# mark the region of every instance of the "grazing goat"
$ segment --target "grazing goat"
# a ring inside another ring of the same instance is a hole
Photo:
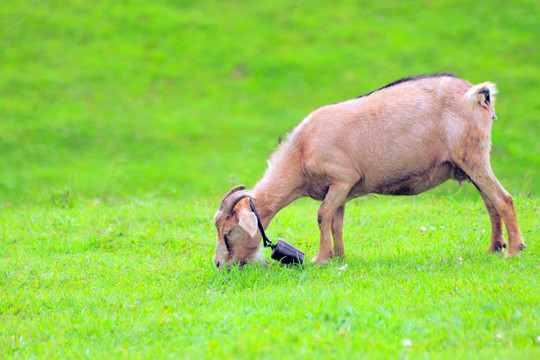
[[[492,123],[496,117],[493,105],[496,87],[488,82],[474,86],[452,74],[434,74],[401,79],[358,98],[322,107],[312,113],[292,131],[271,157],[267,171],[252,191],[245,190],[243,185],[236,186],[226,194],[214,219],[217,230],[217,241],[214,262],[217,267],[240,263],[266,262],[261,253],[260,236],[255,215],[251,209],[247,198],[251,198],[266,229],[276,213],[296,199],[308,196],[316,200],[322,200],[317,217],[320,233],[319,249],[312,261],[325,264],[331,256],[344,256],[343,227],[345,203],[354,198],[371,193],[389,195],[415,195],[433,188],[450,179],[471,182],[480,192],[490,217],[492,231],[489,252],[502,251],[507,245],[503,236],[502,221],[506,224],[508,239],[507,256],[515,256],[525,248],[517,220],[512,198],[498,182],[490,166],[491,131]],[[331,233],[334,241],[332,252]]]

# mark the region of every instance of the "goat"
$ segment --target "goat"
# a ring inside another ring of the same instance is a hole
[[[327,263],[330,257],[344,255],[343,234],[343,221],[346,201],[370,193],[388,195],[415,195],[433,188],[451,178],[460,182],[469,181],[478,189],[490,216],[492,234],[489,252],[498,252],[507,247],[503,234],[502,221],[506,224],[508,239],[507,256],[517,256],[525,247],[519,227],[511,195],[500,185],[490,166],[491,134],[492,121],[496,118],[494,108],[495,85],[487,82],[474,86],[452,74],[434,74],[400,79],[372,92],[354,99],[321,107],[310,114],[293,130],[270,157],[268,169],[251,192],[242,185],[232,188],[225,196],[214,218],[217,234],[214,262],[218,268],[236,263],[267,263],[261,253],[260,236],[255,215],[251,209],[247,198],[251,198],[266,229],[277,212],[298,198],[307,197],[322,201],[317,218],[320,234],[319,249],[312,262]],[[331,247],[331,233],[334,243]]]

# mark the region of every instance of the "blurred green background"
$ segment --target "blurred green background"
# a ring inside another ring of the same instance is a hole
[[[237,1],[29,1],[0,1],[0,202],[5,206],[70,198],[168,197],[183,200],[220,198],[230,187],[242,182],[251,187],[266,169],[266,159],[282,136],[315,108],[363,94],[404,76],[449,71],[473,83],[491,81],[498,84],[497,119],[493,129],[492,167],[503,184],[513,195],[539,195],[540,147],[539,143],[540,43],[539,6],[537,1],[421,1],[416,3],[389,1],[283,1],[259,2]],[[459,188],[453,182],[436,191],[449,194]]]

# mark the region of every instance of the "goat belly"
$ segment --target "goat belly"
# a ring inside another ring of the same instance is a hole
[[[387,182],[374,186],[373,190],[368,192],[384,195],[416,195],[436,187],[449,179],[452,175],[453,168],[450,163],[445,162],[439,165],[431,167],[422,171],[416,173],[405,175],[401,177],[397,177]]]
[[[427,185],[420,178],[416,177],[402,179],[389,183],[380,186],[373,192],[382,195],[416,195],[421,193],[433,187],[424,186]]]

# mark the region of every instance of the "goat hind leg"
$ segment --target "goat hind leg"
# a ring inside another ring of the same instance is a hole
[[[488,199],[504,222],[507,230],[508,238],[508,249],[505,255],[510,257],[518,255],[520,250],[525,250],[525,245],[520,230],[514,206],[513,198],[502,186],[498,181],[493,173],[488,160],[481,163],[471,164],[462,164],[462,168],[466,173],[477,188],[483,197]],[[492,219],[492,230],[495,229],[495,234],[492,234],[492,242],[499,229],[497,217],[493,218],[488,203],[485,203]]]
[[[507,246],[505,240],[503,236],[502,221],[501,217],[497,210],[493,204],[485,195],[481,193],[483,199],[488,212],[490,217],[492,234],[491,235],[491,240],[490,245],[488,249],[489,252],[500,252],[504,250]]]

